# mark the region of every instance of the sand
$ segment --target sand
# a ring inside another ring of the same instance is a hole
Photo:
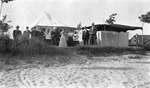
[[[7,71],[8,70],[1,70],[0,75],[0,88],[150,88],[150,56],[134,55],[123,55],[121,56],[101,57],[92,57],[92,59],[83,64],[69,64],[64,66],[54,67],[56,66],[50,67],[50,66],[46,68],[44,64],[40,64],[35,66],[29,65],[31,66],[23,66],[19,68]]]

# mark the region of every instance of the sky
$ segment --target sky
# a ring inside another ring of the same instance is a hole
[[[6,14],[8,15],[8,19],[13,21],[12,22],[11,24],[15,27],[17,25],[21,26],[21,30],[24,30],[26,26],[30,26],[31,27],[35,25],[38,21],[41,21],[39,19],[46,21],[48,19],[44,19],[44,14],[45,12],[49,14],[64,25],[69,26],[74,26],[76,27],[78,23],[82,22],[82,26],[86,26],[91,25],[92,22],[95,22],[95,24],[105,23],[105,21],[109,16],[109,15],[113,13],[117,13],[116,22],[117,24],[121,24],[137,26],[142,26],[142,23],[139,21],[138,16],[142,15],[140,14],[144,14],[149,11],[150,11],[150,0],[16,0],[7,4],[4,4],[3,13],[3,15]],[[144,24],[144,34],[150,34],[150,24]],[[140,29],[136,32],[130,32],[131,35],[136,34],[134,33],[141,33]]]

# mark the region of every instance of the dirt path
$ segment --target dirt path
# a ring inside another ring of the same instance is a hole
[[[0,88],[150,88],[150,61],[149,56],[144,56],[140,57],[140,58],[133,55],[126,55],[122,56],[104,57],[93,57],[93,60],[89,60],[86,64],[78,65],[69,65],[62,67],[45,67],[42,65],[36,66],[38,67],[33,67],[21,68],[9,71],[1,71],[0,74]]]

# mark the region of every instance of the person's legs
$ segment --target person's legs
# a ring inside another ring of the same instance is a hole
[[[86,45],[86,40],[84,38],[83,41],[84,45]]]
[[[93,45],[94,43],[94,36],[92,34],[90,37],[90,45]]]
[[[90,45],[92,45],[92,39],[90,37]]]
[[[88,45],[89,41],[89,39],[86,39],[86,45]]]
[[[55,40],[56,39],[52,38],[52,44],[55,45]]]
[[[92,38],[92,45],[94,45],[94,38]]]
[[[87,39],[85,39],[85,45],[87,45]]]
[[[96,39],[94,37],[93,42],[93,44],[96,45]]]

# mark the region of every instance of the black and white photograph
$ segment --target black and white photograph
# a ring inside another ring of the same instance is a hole
[[[0,0],[0,88],[150,88],[150,0]]]

